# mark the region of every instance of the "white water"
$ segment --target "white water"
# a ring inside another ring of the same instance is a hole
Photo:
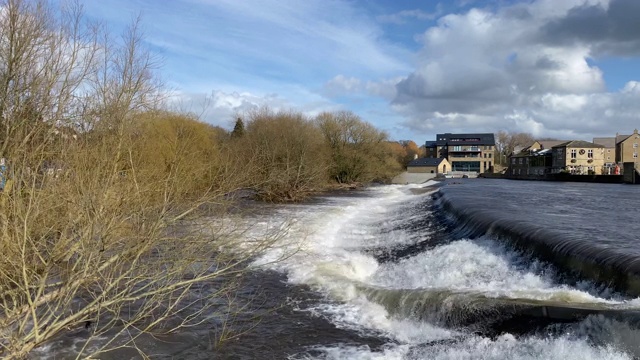
[[[283,207],[276,216],[282,219],[293,220],[279,247],[270,252],[255,264],[266,264],[287,255],[288,259],[267,266],[286,273],[291,283],[310,285],[333,300],[311,309],[316,315],[329,318],[336,326],[363,333],[387,337],[393,340],[382,352],[338,344],[332,347],[318,348],[326,359],[578,359],[628,359],[629,341],[618,341],[626,336],[633,338],[638,335],[634,329],[627,329],[612,337],[612,325],[604,319],[590,318],[570,332],[544,337],[516,337],[506,334],[494,340],[441,327],[414,319],[393,318],[382,305],[368,300],[358,289],[364,285],[392,289],[445,289],[478,293],[491,297],[504,297],[589,303],[634,307],[638,301],[627,302],[611,296],[608,292],[591,288],[587,283],[579,289],[555,283],[552,270],[539,263],[528,263],[517,254],[492,239],[460,240],[428,250],[397,262],[381,264],[364,250],[375,248],[412,244],[429,236],[428,232],[402,230],[398,225],[410,223],[424,215],[412,206],[428,200],[428,194],[415,195],[409,190],[416,185],[382,187],[369,190],[371,197],[339,197],[322,204]],[[603,339],[601,344],[595,345],[594,340]]]

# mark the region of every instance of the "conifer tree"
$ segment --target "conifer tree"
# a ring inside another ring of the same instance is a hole
[[[235,124],[234,128],[231,134],[232,139],[233,138],[240,138],[244,136],[245,131],[244,124],[241,118],[239,117],[238,117]]]

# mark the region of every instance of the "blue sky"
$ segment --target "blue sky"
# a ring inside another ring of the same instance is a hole
[[[82,0],[89,18],[104,20],[116,33],[138,14],[142,15],[146,46],[162,59],[161,76],[174,92],[182,107],[202,114],[203,121],[230,128],[235,115],[263,105],[278,109],[297,109],[312,117],[322,111],[351,110],[376,126],[389,132],[393,139],[411,139],[421,143],[441,132],[495,132],[499,130],[532,132],[535,136],[590,140],[593,136],[613,136],[616,132],[629,133],[640,125],[640,2],[636,0],[453,0],[447,1],[279,0]]]

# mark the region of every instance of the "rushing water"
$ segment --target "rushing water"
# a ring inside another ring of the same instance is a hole
[[[319,359],[629,359],[640,356],[640,303],[632,281],[640,251],[636,204],[640,203],[640,188],[621,185],[554,183],[469,179],[449,182],[441,187],[421,185],[375,187],[346,196],[325,196],[310,204],[276,206],[261,217],[252,218],[256,234],[286,222],[290,225],[280,244],[257,261],[246,285],[247,293],[262,295],[254,310],[263,320],[250,332],[215,349],[211,347],[204,328],[146,344],[154,358]]]

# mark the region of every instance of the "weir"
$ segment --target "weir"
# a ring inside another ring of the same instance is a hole
[[[382,305],[391,313],[400,317],[415,318],[450,327],[465,327],[476,331],[487,332],[503,323],[507,322],[513,319],[536,318],[545,319],[551,322],[572,322],[581,320],[591,315],[599,315],[633,324],[640,324],[640,308],[631,308],[617,304],[597,303],[574,303],[557,300],[541,300],[526,298],[492,297],[485,294],[468,292],[459,292],[443,289],[389,289],[370,287],[360,287],[359,290],[371,300]],[[530,327],[524,326],[522,331],[530,331]]]
[[[640,296],[640,258],[624,249],[610,246],[600,246],[595,242],[565,233],[558,232],[548,228],[542,223],[531,220],[511,219],[505,216],[504,211],[495,210],[485,204],[480,205],[462,196],[450,196],[446,185],[433,195],[435,205],[455,221],[455,236],[459,238],[475,238],[486,235],[505,241],[525,253],[530,253],[541,260],[551,263],[566,273],[596,282],[613,288],[634,297]]]

